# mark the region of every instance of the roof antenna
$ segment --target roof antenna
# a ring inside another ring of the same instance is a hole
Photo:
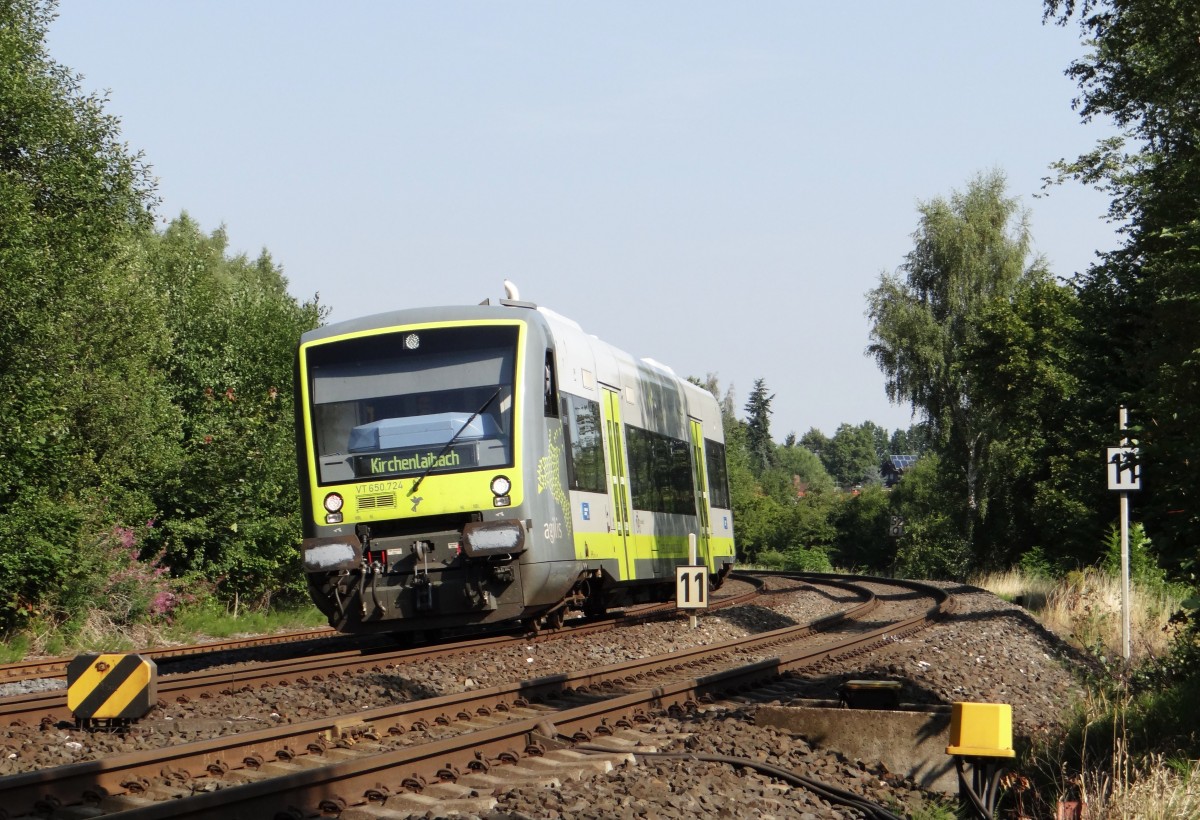
[[[537,305],[533,303],[520,301],[518,288],[514,283],[505,278],[504,283],[506,298],[500,300],[501,305],[509,307],[518,307],[536,309]]]

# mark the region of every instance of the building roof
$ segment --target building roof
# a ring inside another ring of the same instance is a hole
[[[918,460],[919,456],[911,454],[892,454],[886,458],[897,470],[905,470],[912,466]]]

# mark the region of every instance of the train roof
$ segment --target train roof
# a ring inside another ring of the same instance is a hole
[[[478,319],[483,320],[502,318],[512,318],[512,306],[480,304],[471,306],[444,306],[408,308],[374,314],[333,323],[304,333],[300,339],[303,343],[342,335],[416,323]]]
[[[416,307],[377,313],[334,323],[303,333],[300,342],[305,343],[350,334],[415,323],[472,320],[520,319],[545,326],[552,337],[561,342],[565,340],[576,349],[584,347],[603,357],[622,362],[646,375],[652,374],[657,381],[676,384],[684,391],[689,407],[717,401],[708,391],[679,376],[668,366],[652,358],[637,358],[620,348],[585,331],[578,322],[543,306],[513,299],[502,299],[498,305],[487,301],[474,305]]]

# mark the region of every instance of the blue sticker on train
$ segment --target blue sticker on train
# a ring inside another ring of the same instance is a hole
[[[583,520],[590,520],[590,502],[581,502],[581,514]]]

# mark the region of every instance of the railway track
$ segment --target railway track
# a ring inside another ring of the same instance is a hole
[[[691,710],[721,698],[742,697],[830,657],[867,652],[887,641],[921,628],[953,607],[953,599],[937,588],[904,582],[905,593],[890,595],[887,607],[863,583],[811,577],[812,586],[849,594],[856,602],[832,616],[710,646],[697,646],[663,655],[410,702],[339,717],[302,722],[274,728],[0,778],[0,817],[65,817],[68,810],[131,818],[220,816],[230,818],[341,816],[345,819],[406,816],[424,801],[464,800],[470,806],[483,806],[496,785],[495,776],[557,778],[568,772],[615,765],[648,746],[636,738],[638,726],[651,723],[656,714]],[[607,750],[596,759],[566,748],[577,742]]]
[[[158,647],[151,650],[138,650],[138,654],[157,663],[248,650],[264,647],[345,638],[330,627],[320,627],[312,629],[300,629],[273,635],[254,635],[249,638],[238,638],[181,646]],[[51,680],[66,679],[68,665],[74,658],[30,658],[9,664],[0,664],[0,683],[16,683],[44,678]]]
[[[284,644],[336,638],[339,634],[329,626],[311,629],[292,631],[269,635],[238,638],[192,645],[139,650],[139,655],[157,661],[172,660]],[[18,662],[0,665],[0,683],[18,682],[23,680],[65,678],[67,666],[74,658],[64,657],[31,658]]]
[[[441,645],[404,648],[382,648],[377,641],[355,641],[356,648],[325,652],[314,656],[256,663],[250,666],[221,667],[159,677],[157,689],[160,702],[186,702],[230,693],[236,690],[296,682],[303,683],[318,676],[359,673],[369,670],[382,672],[397,669],[417,659],[426,660],[554,640],[565,635],[582,637],[674,614],[674,605],[657,604],[637,608],[612,617],[576,622],[560,629],[540,632],[536,635],[500,634],[454,641]],[[73,716],[67,707],[65,689],[23,693],[0,698],[0,724],[37,723],[48,726],[73,721]],[[711,608],[717,610],[741,605],[758,595],[761,584],[750,584],[749,589],[713,596]],[[41,677],[66,679],[65,664],[60,672]],[[229,643],[228,649],[242,649],[247,645],[240,641]],[[320,636],[331,637],[337,633],[317,631]],[[185,652],[183,656],[195,656],[200,652]]]

